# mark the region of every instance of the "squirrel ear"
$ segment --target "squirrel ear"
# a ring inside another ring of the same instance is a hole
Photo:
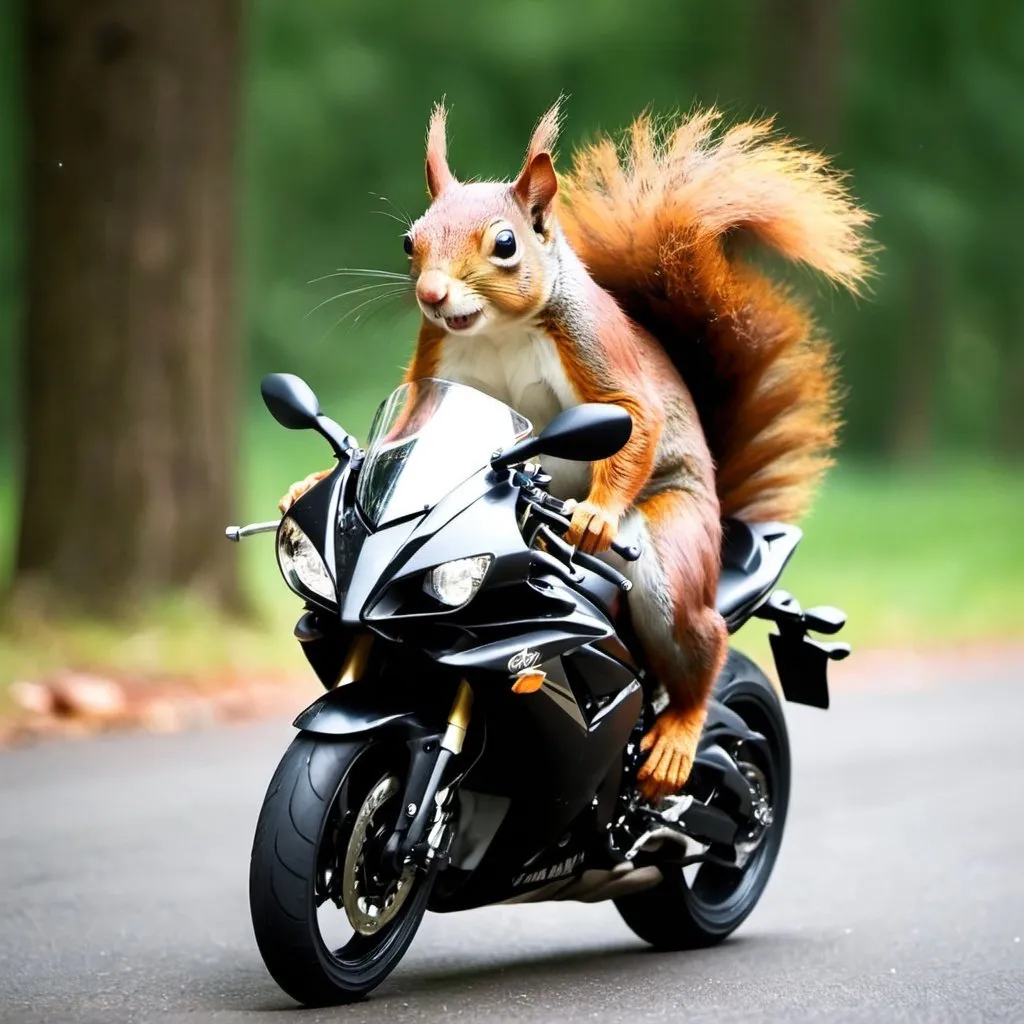
[[[514,186],[514,192],[528,213],[535,230],[542,231],[546,226],[558,188],[557,178],[550,153],[543,151],[533,156],[521,173]]]
[[[514,186],[515,193],[527,210],[536,230],[542,229],[546,224],[552,203],[557,192],[557,180],[550,151],[554,147],[560,128],[561,97],[542,117],[535,128],[529,144],[525,164]]]
[[[447,187],[455,181],[447,164],[446,110],[442,102],[438,102],[433,108],[429,124],[426,155],[426,178],[429,195],[433,200]]]

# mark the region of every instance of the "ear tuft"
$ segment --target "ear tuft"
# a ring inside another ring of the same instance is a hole
[[[446,122],[447,112],[443,100],[434,105],[429,123],[426,154],[426,176],[428,191],[431,199],[435,199],[442,191],[454,182],[454,178],[448,166],[447,157]]]
[[[536,126],[529,142],[524,168],[528,166],[537,155],[541,153],[551,154],[557,141],[561,126],[561,107],[564,97],[560,97],[542,117]]]
[[[558,185],[551,154],[560,130],[562,97],[541,117],[530,139],[524,166],[514,186],[515,193],[529,214],[535,230],[541,233],[546,230],[554,199],[557,193]]]

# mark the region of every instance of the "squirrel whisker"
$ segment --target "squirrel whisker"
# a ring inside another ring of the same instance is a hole
[[[320,338],[318,344],[322,343],[326,338],[350,316],[367,306],[385,299],[392,299],[397,298],[403,291],[384,292],[373,296],[348,310],[337,320],[336,320]]]
[[[333,272],[323,275],[306,282],[308,284],[318,283],[331,278],[342,276],[360,276],[386,278],[391,280],[407,282],[411,280],[408,274],[404,274],[367,268],[338,268]]]
[[[410,226],[410,222],[404,220],[398,215],[386,210],[374,210],[373,213],[387,217],[403,225],[407,230]]]
[[[395,316],[401,311],[401,302],[397,305],[385,302],[371,308],[364,314],[359,314],[353,318],[353,327],[357,324],[365,324],[375,317],[387,313],[391,314],[391,322],[394,322]],[[401,300],[403,296],[400,295],[396,297]],[[388,298],[394,298],[397,296],[388,296]]]
[[[405,286],[400,286],[396,283],[391,281],[382,282],[363,286],[338,293],[327,298],[320,302],[304,315],[304,319],[310,316],[326,305],[345,297],[373,290],[385,288],[390,288],[394,289],[396,293],[401,290],[405,290]]]
[[[381,194],[376,194],[371,192],[370,195],[387,203],[393,207],[396,212],[400,217],[395,217],[408,228],[412,225],[413,219],[404,208],[400,206],[390,198]],[[376,211],[380,213],[385,211]]]

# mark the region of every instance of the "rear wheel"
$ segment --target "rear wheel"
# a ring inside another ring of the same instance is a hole
[[[377,987],[398,963],[412,940],[424,913],[434,875],[408,866],[400,872],[384,867],[383,847],[399,815],[407,762],[404,745],[371,740],[341,741],[299,735],[286,752],[269,787],[256,830],[250,867],[250,906],[257,943],[270,974],[289,995],[307,1006],[353,1002]]]
[[[752,730],[762,734],[767,741],[765,751],[747,744],[731,753],[753,790],[755,817],[737,845],[746,859],[741,867],[710,861],[684,868],[677,865],[663,865],[664,881],[654,888],[614,901],[625,922],[641,938],[660,949],[674,950],[704,947],[722,941],[744,921],[759,900],[768,881],[781,844],[788,806],[791,768],[788,734],[780,700],[773,686],[757,666],[734,650],[715,688],[714,697],[738,714]]]

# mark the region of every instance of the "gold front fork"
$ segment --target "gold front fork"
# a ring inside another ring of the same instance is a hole
[[[447,721],[447,728],[441,742],[441,747],[456,755],[461,752],[470,721],[473,701],[473,694],[471,686],[463,679],[459,684]]]
[[[461,679],[447,721],[447,727],[440,746],[456,755],[461,752],[470,721],[473,701],[473,693],[471,687],[465,680]],[[363,634],[353,640],[335,687],[345,686],[360,679],[365,671],[374,639],[374,634]]]
[[[365,671],[374,639],[374,634],[363,634],[353,640],[337,681],[335,687],[345,686],[360,679]]]

